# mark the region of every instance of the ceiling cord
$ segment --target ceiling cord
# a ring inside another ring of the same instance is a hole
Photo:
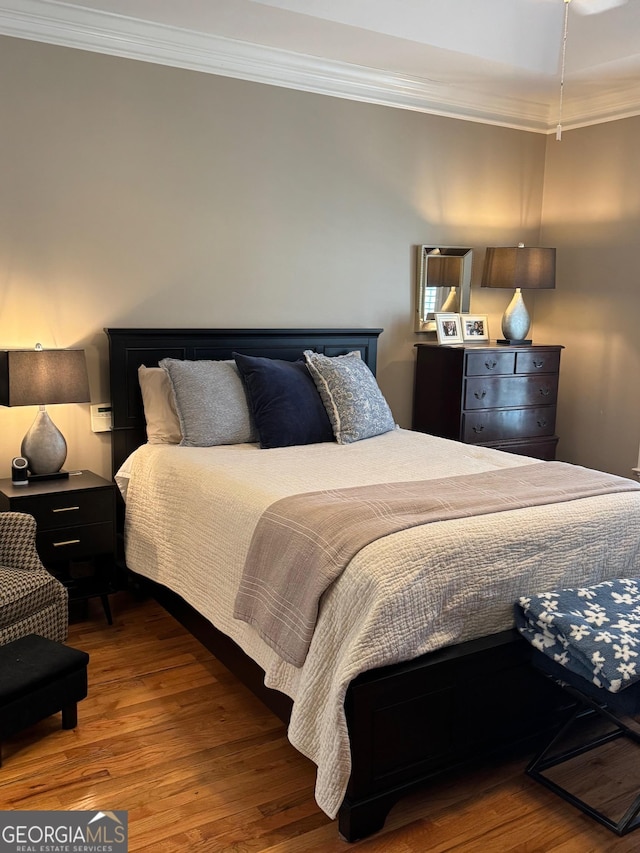
[[[568,29],[568,18],[569,4],[572,0],[564,0],[565,6],[562,48],[560,87],[559,104],[558,121],[556,131],[556,140],[561,142],[562,134],[562,117],[563,105],[564,83],[565,69],[566,49],[566,45]]]

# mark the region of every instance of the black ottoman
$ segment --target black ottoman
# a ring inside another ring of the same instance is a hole
[[[42,637],[32,634],[0,647],[0,766],[2,762],[1,748],[3,741],[17,732],[57,712],[62,711],[62,729],[71,729],[77,725],[77,702],[87,696],[87,674],[88,654]]]

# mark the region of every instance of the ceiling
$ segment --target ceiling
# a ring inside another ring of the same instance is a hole
[[[563,0],[65,0],[0,0],[0,34],[369,102],[546,133],[555,132],[560,116],[560,85],[564,44],[565,66],[561,116],[563,130],[640,114],[640,0]],[[568,37],[563,41],[565,9],[568,15]]]

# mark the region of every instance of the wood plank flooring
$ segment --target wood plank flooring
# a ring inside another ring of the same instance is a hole
[[[382,833],[352,845],[339,838],[336,825],[317,808],[313,796],[315,767],[288,744],[284,726],[154,601],[139,602],[124,592],[111,598],[115,625],[107,626],[98,602],[91,602],[87,619],[71,625],[69,644],[90,652],[89,695],[79,706],[79,725],[74,731],[62,731],[58,714],[5,742],[0,773],[0,809],[125,809],[129,815],[129,851],[204,851],[208,853],[292,853],[364,851],[368,853],[479,853],[611,853],[640,851],[640,830],[622,839],[587,818],[523,774],[525,759],[515,760],[430,787],[401,801],[392,811]],[[602,774],[602,764],[589,772],[597,780]]]

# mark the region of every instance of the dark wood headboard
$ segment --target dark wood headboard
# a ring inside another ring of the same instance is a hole
[[[247,354],[293,361],[302,357],[303,350],[310,349],[332,357],[357,349],[374,374],[376,370],[377,341],[382,329],[151,329],[107,328],[110,356],[110,388],[112,411],[112,472],[115,473],[128,456],[146,440],[145,421],[137,374],[139,365],[154,366],[164,357],[193,360],[209,359],[213,360],[230,359],[234,351]]]

